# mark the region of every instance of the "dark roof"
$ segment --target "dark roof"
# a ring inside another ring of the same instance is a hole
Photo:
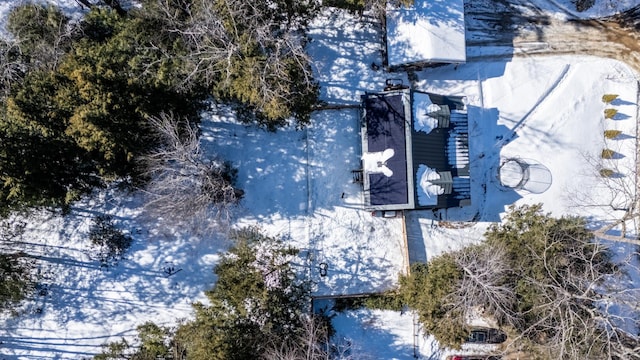
[[[466,110],[462,97],[440,95],[428,93],[420,93],[427,95],[433,103],[447,108],[446,115],[438,114],[441,126],[428,133],[417,131],[412,127],[411,135],[414,179],[416,177],[419,166],[423,164],[439,172],[450,172],[452,177],[451,192],[438,196],[437,205],[431,206],[421,206],[416,198],[416,208],[428,207],[445,208],[461,206],[470,200],[470,188],[468,146],[468,122]],[[420,179],[415,179],[418,187]]]
[[[379,210],[425,208],[444,208],[466,205],[470,200],[470,188],[468,146],[468,124],[466,110],[462,97],[450,97],[402,89],[364,95],[362,102],[363,115],[362,132],[364,174],[363,179],[366,207]],[[422,109],[414,109],[414,93],[423,98],[427,95],[430,103],[437,104],[438,111],[429,113],[430,119],[437,120],[437,126],[428,132],[415,130],[413,114]],[[432,197],[429,203],[421,202],[418,194],[426,194],[421,190],[419,168],[434,170],[440,175],[440,185],[445,193]],[[369,156],[381,153],[388,149],[393,149],[394,153],[384,164],[392,172],[391,176],[365,164]]]
[[[392,94],[370,94],[364,97],[364,106],[365,110],[364,121],[366,125],[366,144],[363,148],[364,153],[377,153],[390,149],[394,149],[394,155],[386,161],[386,165],[393,173],[392,177],[381,173],[373,173],[365,174],[365,181],[368,180],[368,186],[369,204],[373,206],[398,205],[409,204],[409,195],[407,180],[407,140],[406,133],[408,129],[406,125],[406,110],[402,92]]]

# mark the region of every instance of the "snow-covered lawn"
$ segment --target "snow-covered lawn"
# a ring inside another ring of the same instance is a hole
[[[624,210],[613,210],[610,203],[622,208],[630,205],[621,200],[623,190],[634,193],[636,154],[636,127],[638,87],[636,77],[627,66],[616,61],[596,58],[555,57],[551,58],[515,58],[508,62],[476,63],[459,66],[457,70],[443,68],[423,72],[418,87],[425,90],[467,96],[470,126],[470,152],[472,187],[472,204],[471,208],[442,210],[434,214],[430,212],[411,212],[407,214],[408,235],[413,246],[409,246],[412,259],[428,259],[445,251],[458,248],[469,242],[478,241],[489,223],[499,221],[509,205],[544,203],[543,210],[556,215],[579,215],[591,219],[594,226],[619,220],[624,215]],[[503,160],[517,158],[542,170],[530,171],[529,182],[521,189],[511,189],[500,184],[498,170]],[[460,224],[450,223],[438,226],[439,219],[451,222],[477,220],[477,224],[457,229]],[[599,174],[599,167],[616,169],[617,174],[609,179]],[[601,152],[605,147],[620,153],[612,159],[601,159]],[[622,134],[615,139],[604,139],[604,129],[620,130]],[[603,94],[618,94],[618,99],[608,105],[601,100]],[[614,108],[619,111],[614,119],[605,119],[604,108]],[[452,73],[458,80],[451,82]]]
[[[76,205],[67,216],[43,212],[31,216],[20,239],[22,250],[34,257],[42,289],[20,309],[20,315],[12,318],[5,313],[0,321],[0,358],[47,359],[75,359],[95,354],[103,343],[134,335],[136,326],[148,321],[169,325],[191,314],[191,302],[205,299],[202,292],[212,286],[215,280],[212,269],[218,259],[218,254],[226,248],[227,239],[212,237],[204,239],[196,235],[166,228],[161,221],[151,221],[141,216],[139,199],[116,191],[106,191]],[[133,237],[135,241],[124,259],[115,266],[104,269],[93,255],[87,234],[93,217],[100,214],[110,214],[119,228]],[[7,244],[0,243],[5,250]]]
[[[242,211],[237,221],[238,226],[257,225],[270,235],[285,237],[303,251],[303,259],[311,278],[316,284],[315,295],[333,295],[378,292],[392,288],[400,272],[408,265],[403,252],[402,219],[385,219],[374,217],[363,209],[363,196],[360,185],[353,183],[351,170],[359,168],[359,119],[357,109],[318,111],[313,117],[313,124],[306,130],[287,129],[272,133],[236,123],[233,119],[215,116],[204,124],[203,140],[209,143],[210,149],[230,161],[239,169],[238,180],[246,193],[241,203]],[[328,264],[328,276],[320,276],[320,263]]]
[[[409,251],[403,245],[404,224],[401,218],[381,219],[362,209],[363,195],[359,184],[353,184],[351,170],[359,167],[360,146],[358,109],[351,108],[315,112],[308,130],[285,129],[272,133],[239,123],[223,111],[213,112],[203,120],[203,146],[239,167],[238,181],[245,194],[235,219],[236,226],[257,225],[270,235],[285,237],[303,251],[300,267],[316,284],[316,295],[372,292],[390,289],[410,261],[421,261],[479,240],[489,224],[500,220],[509,205],[539,203],[555,215],[571,214],[589,217],[596,226],[619,219],[622,213],[607,206],[614,194],[609,185],[633,185],[636,160],[637,77],[626,65],[612,60],[569,56],[549,58],[516,58],[492,62],[448,66],[417,72],[416,88],[435,93],[466,96],[469,114],[472,206],[448,211],[411,211],[405,216]],[[0,317],[0,359],[75,359],[95,354],[102,343],[133,335],[136,326],[149,320],[168,325],[191,315],[190,302],[203,300],[202,291],[214,285],[213,267],[228,243],[223,233],[202,235],[166,227],[162,220],[143,217],[138,196],[108,189],[75,205],[68,216],[44,213],[29,219],[23,238],[25,251],[35,256],[48,291],[26,303],[20,317]],[[387,78],[401,78],[407,83],[406,75],[385,73],[370,64],[381,64],[380,35],[374,23],[360,22],[346,12],[332,10],[312,25],[309,51],[315,60],[322,98],[330,104],[354,105],[365,91],[381,91]],[[414,358],[413,316],[364,310],[340,315],[334,319],[339,336],[349,340],[355,350],[373,359]],[[87,234],[93,215],[111,213],[116,223],[136,240],[123,261],[113,268],[103,269],[89,255]],[[540,165],[551,174],[551,181],[541,180],[544,186],[518,190],[502,188],[498,182],[498,166],[507,158],[519,158]],[[423,358],[438,358],[447,355],[433,341],[419,337],[418,352]],[[540,0],[535,3],[550,11],[569,4],[568,0]],[[611,181],[598,175],[599,163],[620,172]],[[605,128],[623,131],[616,140],[604,140]],[[605,146],[620,154],[606,161],[599,156]],[[620,97],[609,106],[600,101],[603,94],[616,94]],[[615,107],[619,114],[611,120],[603,118],[606,107]],[[327,263],[327,276],[320,276],[319,264]],[[598,0],[596,9],[604,9],[611,1]],[[0,0],[0,12],[14,2]],[[166,268],[182,269],[168,277]],[[61,1],[71,9],[74,1]],[[546,188],[538,194],[529,190]],[[630,0],[619,5],[634,5]]]

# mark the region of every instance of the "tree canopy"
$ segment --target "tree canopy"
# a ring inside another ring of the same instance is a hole
[[[217,278],[216,285],[206,293],[210,305],[199,304],[195,305],[195,320],[187,323],[179,328],[176,336],[186,349],[189,359],[238,359],[259,358],[271,341],[282,341],[295,337],[302,329],[303,314],[308,306],[310,288],[307,283],[297,278],[295,270],[291,264],[292,257],[298,251],[285,245],[279,240],[262,235],[256,229],[248,228],[237,232],[234,236],[236,244],[215,268]]]
[[[624,304],[626,300],[618,295],[625,294],[625,290],[619,291],[609,284],[623,279],[624,273],[612,260],[612,252],[596,239],[587,228],[583,218],[568,216],[556,218],[542,212],[541,205],[514,207],[502,223],[491,226],[485,235],[487,242],[436,257],[427,264],[413,266],[411,274],[401,280],[401,294],[410,306],[416,309],[427,332],[434,335],[443,345],[459,347],[468,335],[467,318],[480,313],[490,317],[512,331],[520,342],[532,344],[542,357],[568,359],[633,358],[637,342],[630,341],[623,319],[626,315],[611,313],[603,306],[602,302]]]
[[[299,1],[183,0],[162,1],[144,0],[140,6],[125,11],[118,1],[81,2],[91,8],[79,21],[72,21],[57,8],[33,3],[17,6],[9,14],[8,28],[14,40],[4,40],[0,68],[0,138],[0,207],[4,210],[21,206],[64,205],[96,186],[117,178],[139,179],[144,172],[137,160],[158,147],[149,118],[169,113],[186,120],[185,126],[192,128],[206,99],[234,104],[240,117],[274,129],[294,119],[301,125],[306,124],[318,96],[318,89],[305,48],[306,40],[305,29],[320,7],[316,0]]]
[[[123,357],[134,359],[148,359],[173,354],[174,358],[200,360],[231,359],[257,359],[270,354],[281,354],[282,349],[296,353],[319,354],[316,341],[327,339],[316,334],[323,329],[307,313],[310,302],[310,284],[298,277],[292,263],[298,251],[286,245],[279,239],[265,236],[257,228],[245,228],[234,232],[232,237],[235,242],[215,268],[216,283],[213,288],[205,293],[209,304],[194,304],[195,318],[182,324],[174,332],[148,323],[138,329],[141,346],[133,347],[125,340],[105,345],[105,350],[97,359],[119,359]]]
[[[198,104],[203,98],[203,94],[180,92],[168,85],[160,71],[142,71],[143,64],[164,62],[159,51],[150,50],[140,32],[143,20],[136,18],[122,18],[110,10],[97,8],[88,13],[73,36],[77,38],[72,44],[60,45],[60,35],[69,20],[53,7],[29,4],[13,9],[9,19],[9,29],[17,39],[23,76],[15,78],[4,101],[3,115],[0,119],[0,134],[3,139],[0,149],[0,197],[4,206],[27,205],[58,205],[66,203],[107,179],[128,175],[135,169],[134,159],[149,150],[153,145],[148,137],[149,129],[146,118],[165,110],[195,117]]]

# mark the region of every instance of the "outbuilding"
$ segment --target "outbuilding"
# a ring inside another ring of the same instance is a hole
[[[466,56],[464,6],[464,0],[416,0],[410,7],[388,5],[385,18],[385,46],[387,66],[391,71],[409,66],[427,67],[453,63],[457,64],[466,62]]]

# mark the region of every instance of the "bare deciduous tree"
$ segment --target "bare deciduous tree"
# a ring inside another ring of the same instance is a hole
[[[331,359],[342,360],[354,360],[358,358],[357,354],[353,354],[353,350],[350,342],[342,342],[339,340],[333,339],[329,336],[328,319],[316,316],[305,316],[301,322],[302,327],[298,338],[285,340],[275,337],[267,347],[265,352],[261,358],[265,360],[327,360]]]
[[[534,309],[537,319],[521,330],[522,335],[543,344],[548,353],[554,357],[570,359],[597,358],[614,358],[618,355],[625,359],[640,359],[638,348],[638,340],[628,332],[630,323],[637,330],[637,311],[624,310],[626,299],[632,292],[637,300],[638,289],[630,289],[617,283],[625,277],[622,271],[617,265],[602,261],[610,256],[609,249],[599,242],[575,242],[573,246],[567,248],[562,257],[554,256],[552,249],[562,242],[566,244],[567,240],[556,236],[549,241],[542,252],[528,252],[535,260],[544,264],[545,273],[545,281],[531,277],[521,279],[525,285],[536,289],[541,298],[538,306]]]
[[[418,294],[418,311],[427,311],[425,323],[437,338],[446,341],[456,341],[445,335],[462,326],[459,319],[468,319],[479,308],[484,310],[484,315],[494,319],[500,325],[509,325],[513,335],[504,352],[518,351],[525,344],[542,358],[555,359],[640,359],[640,343],[637,335],[640,329],[640,308],[637,301],[640,291],[631,273],[638,274],[637,257],[632,255],[625,259],[614,258],[614,254],[609,247],[593,236],[583,219],[574,217],[553,218],[542,213],[539,205],[512,209],[504,223],[492,226],[486,234],[487,242],[444,255],[432,260],[424,285],[431,290],[429,294]],[[439,327],[432,324],[458,318],[451,327]],[[443,276],[450,276],[444,282],[439,278]],[[460,344],[451,342],[452,347]],[[414,285],[422,282],[414,280]]]
[[[628,305],[630,297],[637,300],[638,288],[624,281],[626,277],[624,263],[615,263],[610,248],[591,235],[582,221],[576,218],[555,219],[530,213],[527,217],[520,218],[521,224],[514,224],[522,229],[520,233],[524,240],[515,242],[520,246],[512,246],[510,256],[502,259],[512,259],[508,265],[511,273],[510,286],[519,296],[519,302],[513,304],[519,320],[513,324],[519,334],[519,339],[525,339],[538,345],[538,349],[550,358],[577,359],[587,359],[613,358],[622,354],[624,359],[640,359],[637,353],[638,340],[635,334],[638,329],[638,312]],[[489,242],[487,255],[494,251],[499,251],[497,237]],[[504,241],[508,242],[509,236],[516,233],[506,230]]]
[[[53,69],[58,66],[62,58],[69,50],[73,36],[77,33],[78,24],[73,22],[56,7],[28,3],[16,7],[10,12],[7,23],[7,28],[12,36],[12,40],[6,41],[2,48],[7,48],[2,56],[3,63],[10,59],[11,63],[20,62],[19,70],[23,73],[32,68],[40,68]]]
[[[456,264],[463,272],[462,278],[455,291],[450,297],[453,308],[465,309],[465,318],[472,316],[471,311],[480,305],[484,312],[492,315],[499,323],[515,326],[519,321],[513,309],[517,299],[514,289],[508,283],[509,266],[505,259],[506,253],[504,249],[484,246],[472,246],[456,253],[455,260]]]
[[[199,221],[210,218],[223,221],[229,220],[233,206],[238,202],[242,195],[242,191],[234,187],[234,170],[226,163],[219,159],[206,157],[201,148],[197,128],[185,121],[181,121],[170,114],[163,114],[150,119],[150,123],[159,135],[162,145],[142,159],[147,175],[150,180],[144,190],[148,197],[145,209],[150,213],[160,217],[167,221]]]
[[[0,91],[3,97],[10,93],[12,85],[21,81],[26,71],[26,65],[21,58],[20,48],[16,42],[11,40],[0,39]]]
[[[582,155],[591,168],[588,172],[580,175],[589,178],[595,178],[597,192],[591,187],[581,188],[569,193],[567,197],[572,206],[578,208],[600,208],[607,209],[611,218],[603,219],[604,225],[598,229],[594,230],[594,234],[602,239],[640,244],[635,235],[640,231],[640,200],[638,188],[640,177],[634,163],[630,165],[626,162],[615,159],[605,159],[589,154]],[[628,152],[630,149],[620,149],[618,144],[611,145],[616,152]],[[618,235],[611,235],[610,230],[620,228]]]
[[[228,98],[245,104],[272,119],[290,116],[297,104],[309,94],[315,94],[317,87],[311,66],[311,61],[305,50],[306,40],[304,31],[317,5],[315,0],[297,2],[275,1],[250,1],[240,0],[208,1],[200,0],[190,4],[174,1],[158,0],[154,5],[156,13],[167,25],[165,31],[180,35],[188,51],[183,59],[187,73],[182,85],[186,88],[203,85],[212,88],[218,98]]]

